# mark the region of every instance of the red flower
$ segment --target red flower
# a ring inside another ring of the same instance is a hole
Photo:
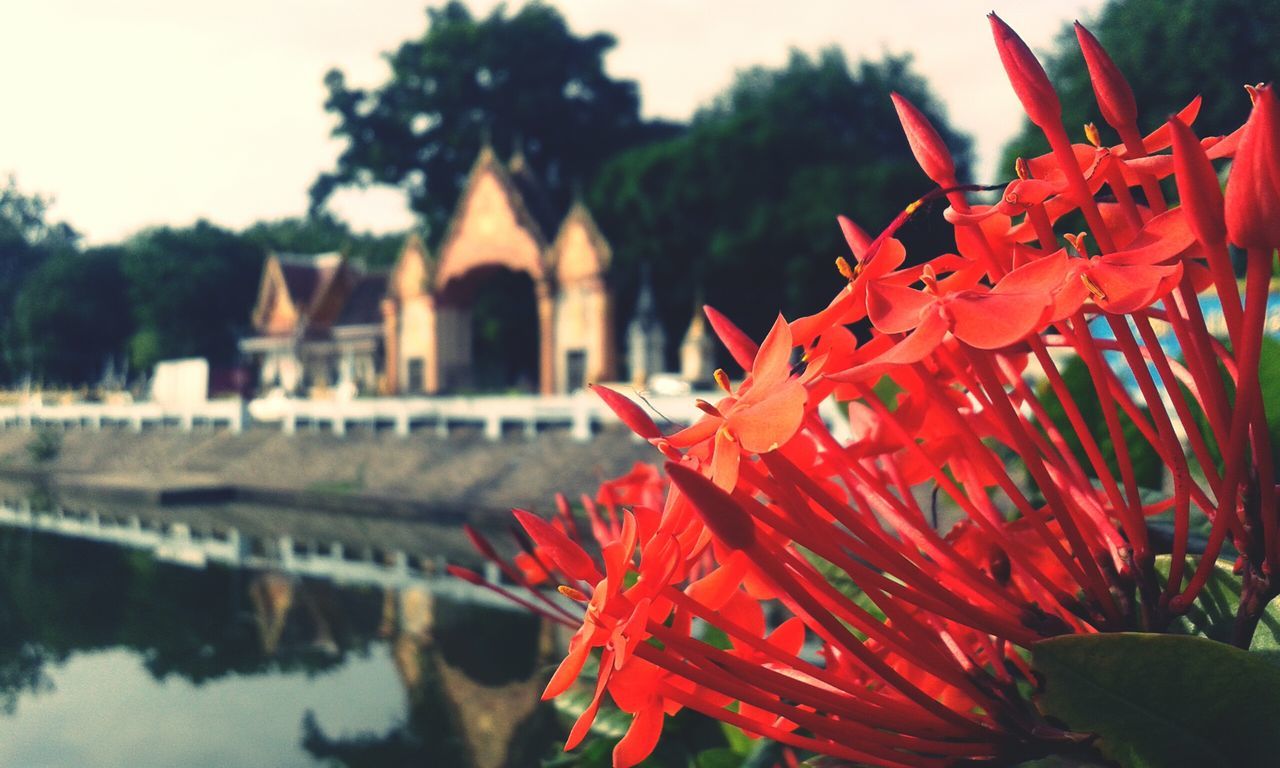
[[[1227,184],[1225,195],[1225,217],[1229,239],[1239,247],[1271,250],[1280,247],[1280,102],[1271,86],[1262,86],[1254,90],[1255,103],[1239,145]]]

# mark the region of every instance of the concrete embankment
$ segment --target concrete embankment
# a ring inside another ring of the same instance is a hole
[[[605,430],[584,444],[558,432],[540,434],[535,440],[513,435],[496,443],[458,432],[447,438],[418,434],[403,438],[390,433],[353,432],[344,437],[305,431],[289,437],[274,429],[258,428],[236,435],[226,431],[183,433],[177,431],[73,430],[57,433],[55,457],[37,462],[30,448],[37,434],[26,430],[0,430],[0,473],[15,479],[40,479],[54,486],[154,502],[184,501],[220,500],[219,493],[254,503],[382,516],[415,517],[435,516],[442,521],[463,518],[481,523],[499,521],[513,507],[549,510],[555,493],[593,493],[600,480],[625,472],[635,460],[658,460],[657,452],[620,430]]]

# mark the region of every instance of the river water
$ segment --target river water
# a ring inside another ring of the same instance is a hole
[[[267,521],[257,531],[218,527],[219,511],[119,510],[108,505],[75,511],[29,496],[0,503],[0,766],[152,767],[473,766],[477,768],[536,765],[561,734],[552,714],[537,701],[556,642],[541,622],[465,585],[430,573],[441,553],[396,549],[415,537],[404,532],[369,536],[369,524],[335,521],[328,541],[313,517],[306,536],[290,536],[286,511],[237,510],[241,518]]]

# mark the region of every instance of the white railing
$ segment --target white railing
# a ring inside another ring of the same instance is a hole
[[[134,403],[69,403],[47,404],[36,401],[10,406],[0,406],[0,428],[30,428],[42,426],[79,427],[98,430],[106,426],[124,426],[138,433],[148,426],[156,427],[172,425],[189,432],[198,425],[227,428],[237,434],[246,427],[247,417],[244,401],[236,400],[213,400],[197,404],[178,406],[167,406],[152,402]]]
[[[326,429],[339,436],[358,426],[374,431],[386,428],[405,438],[415,430],[428,429],[445,438],[457,427],[479,427],[485,439],[498,441],[511,429],[530,439],[549,428],[567,428],[574,440],[587,441],[598,427],[619,424],[619,420],[594,394],[582,392],[571,395],[549,396],[525,395],[394,398],[364,398],[348,400],[266,399],[245,403],[239,400],[215,400],[193,405],[167,407],[154,403],[110,404],[97,403],[43,404],[37,402],[0,407],[0,428],[30,429],[42,426],[99,430],[106,426],[123,427],[139,433],[148,428],[175,427],[188,433],[199,426],[224,427],[237,434],[251,424],[277,425],[286,434],[295,434],[301,428]],[[641,402],[662,429],[668,432],[697,420],[702,415],[694,403],[699,398],[714,402],[722,395],[718,392],[695,392],[682,395],[646,396]],[[848,437],[847,421],[830,398],[818,410],[839,440]]]
[[[218,536],[196,533],[186,523],[146,521],[136,515],[119,516],[108,513],[71,511],[63,509],[34,510],[26,500],[0,500],[0,526],[39,531],[150,552],[156,559],[190,568],[203,569],[212,563],[239,569],[263,570],[296,576],[319,579],[346,586],[373,586],[392,589],[423,588],[436,595],[503,608],[515,608],[510,602],[492,591],[446,575],[443,558],[413,559],[405,551],[393,550],[378,558],[372,549],[348,550],[339,542],[301,547],[288,535],[259,540],[256,545],[235,527]],[[499,575],[489,568],[485,578],[496,583]],[[520,588],[507,585],[508,590],[523,594]]]

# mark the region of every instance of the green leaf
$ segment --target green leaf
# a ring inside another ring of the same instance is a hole
[[[1255,631],[1249,650],[1258,654],[1273,664],[1280,665],[1280,598],[1275,598],[1265,608],[1261,619]]]
[[[604,738],[616,740],[626,734],[633,717],[606,701],[601,706],[590,728],[591,733]],[[553,700],[554,709],[570,722],[576,719],[589,707],[594,690],[584,685],[576,685]]]
[[[731,749],[722,747],[705,750],[697,754],[695,761],[696,768],[741,768],[744,757]]]
[[[1170,628],[1171,632],[1201,636],[1227,643],[1231,638],[1236,612],[1239,606],[1241,589],[1240,579],[1232,572],[1232,563],[1225,560],[1218,560],[1201,590],[1196,602],[1186,614],[1176,618]],[[1170,574],[1171,555],[1164,554],[1156,556],[1155,567],[1166,582]],[[1183,587],[1187,584],[1199,563],[1199,558],[1188,558],[1183,577]]]
[[[1174,620],[1169,630],[1176,633],[1202,636],[1223,642],[1231,641],[1241,594],[1241,580],[1234,572],[1230,561],[1221,559],[1216,562],[1194,605],[1186,614]],[[1273,600],[1265,609],[1256,630],[1250,650],[1264,655],[1269,661],[1280,665],[1280,600]],[[1171,561],[1170,555],[1157,555],[1155,563],[1156,571],[1167,580]],[[1198,558],[1189,558],[1183,580],[1185,586],[1198,564]]]
[[[1064,722],[1072,730],[1099,734],[1102,751],[1128,768],[1163,768],[1167,766],[1236,766],[1273,765],[1280,754],[1280,728],[1275,728],[1275,714],[1280,711],[1280,670],[1255,654],[1200,637],[1127,633],[1058,637],[1034,645],[1033,666],[1045,679],[1044,693],[1038,702],[1045,713]]]
[[[750,737],[741,729],[733,725],[721,721],[720,725],[730,749],[736,754],[744,756],[750,754],[755,747],[757,740]]]

